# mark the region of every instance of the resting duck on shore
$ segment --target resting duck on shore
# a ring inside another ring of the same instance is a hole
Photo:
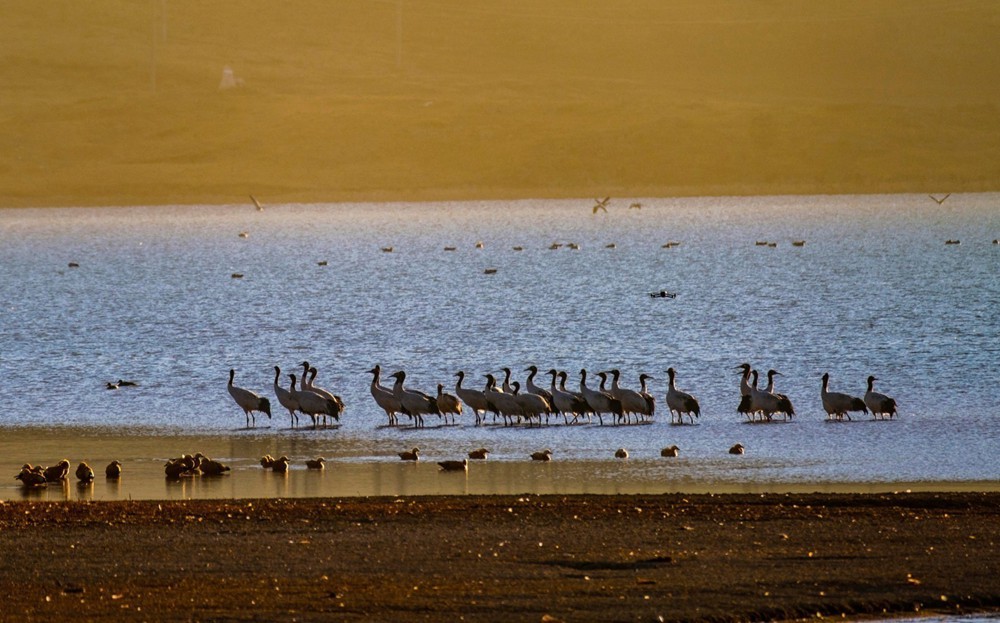
[[[305,461],[307,469],[317,470],[321,470],[325,469],[325,459],[322,457],[318,457],[315,459]]]
[[[286,456],[282,456],[273,461],[271,468],[273,472],[280,473],[286,473],[288,469],[289,463],[289,458]]]
[[[454,460],[442,461],[437,463],[442,471],[467,471],[468,467],[468,459],[463,459],[460,461]]]
[[[20,480],[25,488],[41,488],[47,486],[47,481],[44,475],[31,469],[22,468],[21,472],[15,476],[15,479]]]
[[[75,475],[81,483],[87,483],[91,482],[96,478],[93,469],[85,462],[80,462],[76,470]]]
[[[398,455],[402,461],[417,461],[419,458],[419,448],[415,447],[412,450],[408,451],[399,452]]]
[[[729,448],[729,453],[735,455],[742,455],[745,453],[745,449],[743,445],[738,443]]]
[[[231,471],[230,467],[218,461],[209,458],[199,453],[194,456],[199,462],[199,467],[203,475],[210,476],[216,476]]]
[[[107,465],[105,470],[106,478],[111,479],[116,479],[120,478],[122,471],[122,463],[117,460],[113,460]]]
[[[679,456],[679,448],[676,444],[668,447],[663,448],[660,453],[661,457],[675,457]]]
[[[624,448],[620,448],[615,452],[614,456],[619,459],[627,459],[629,456],[628,451]]]
[[[67,477],[70,466],[70,461],[64,459],[54,466],[49,467],[43,470],[43,474],[47,482],[57,482],[66,479]]]
[[[552,451],[549,449],[544,449],[544,450],[532,453],[530,458],[534,461],[550,461],[551,459]]]
[[[468,453],[468,457],[471,459],[480,460],[486,460],[488,456],[489,452],[486,448],[479,448]]]

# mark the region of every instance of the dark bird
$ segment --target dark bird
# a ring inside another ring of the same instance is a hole
[[[437,463],[442,471],[467,471],[468,467],[468,459],[462,459],[461,461],[453,460],[441,461]]]
[[[873,390],[874,381],[879,379],[873,376],[869,376],[867,380],[867,391],[863,399],[865,404],[877,420],[880,416],[883,420],[887,414],[891,420],[897,412],[896,400]]]
[[[105,470],[106,478],[111,479],[117,479],[121,477],[122,471],[122,462],[114,460],[107,465]]]
[[[95,477],[93,470],[86,462],[80,462],[75,473],[79,481],[85,483],[93,481]]]
[[[607,214],[607,205],[611,197],[606,197],[603,199],[595,199],[595,204],[592,209],[592,213],[595,214],[600,210],[602,210]]]
[[[850,412],[855,411],[861,411],[867,414],[868,409],[864,401],[860,398],[837,392],[831,392],[828,390],[830,374],[825,373],[822,377],[821,398],[823,406],[829,418],[836,417],[839,421],[845,416],[850,420]]]
[[[306,465],[307,469],[317,470],[321,470],[325,469],[325,459],[322,457],[317,457],[316,459],[306,460]]]
[[[412,450],[408,451],[399,452],[398,455],[402,461],[415,461],[419,460],[419,448],[415,447]]]
[[[728,450],[729,454],[738,455],[742,455],[745,453],[745,449],[743,445],[739,443],[734,445]]]
[[[255,206],[257,211],[262,211],[264,210],[264,206],[251,194],[249,196]]]
[[[479,448],[468,453],[468,457],[471,459],[480,460],[486,460],[489,454],[489,450],[485,448]]]
[[[629,205],[629,209],[641,209],[643,206],[643,204],[639,202],[634,202]]]
[[[929,195],[929,197],[939,205],[943,204],[946,200],[950,197],[951,193],[946,194],[946,195],[939,199],[935,196],[933,195]]]
[[[661,457],[675,457],[679,456],[679,448],[676,444],[668,447],[663,448],[660,453]]]

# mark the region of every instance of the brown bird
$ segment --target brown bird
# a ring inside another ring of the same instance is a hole
[[[437,463],[442,471],[467,471],[468,467],[468,459],[462,459],[461,461],[453,460],[443,461]]]
[[[945,200],[949,198],[951,193],[948,193],[943,197],[939,199],[935,196],[933,195],[929,195],[929,197],[939,205],[943,204]]]
[[[600,210],[602,210],[607,214],[607,205],[611,197],[606,197],[603,199],[595,199],[595,204],[592,209],[592,213],[595,214]]]
[[[26,469],[22,468],[22,471],[14,479],[20,480],[25,488],[39,488],[47,486],[47,481],[44,475],[30,469]]]
[[[202,473],[207,476],[217,476],[227,472],[232,471],[230,467],[218,461],[216,461],[198,453],[194,456],[199,460],[199,466]]]
[[[627,459],[629,455],[626,449],[624,448],[619,448],[615,453],[615,457],[619,459]]]
[[[86,462],[80,462],[75,472],[77,479],[84,483],[93,481],[95,477],[93,470]]]
[[[486,460],[488,456],[489,452],[486,448],[479,448],[468,453],[468,457],[471,459],[480,460]]]
[[[530,458],[534,461],[550,461],[551,459],[552,451],[549,449],[544,449],[544,450],[532,453]]]
[[[64,459],[55,465],[44,469],[42,472],[47,482],[57,482],[66,479],[70,466],[70,462]]]
[[[737,443],[729,449],[729,453],[735,455],[742,455],[745,453],[745,449],[743,445],[739,443]]]
[[[322,457],[318,457],[315,459],[306,461],[306,467],[309,469],[318,470],[322,470],[325,468],[324,464],[326,460]]]
[[[679,448],[676,444],[668,447],[663,448],[660,453],[661,457],[675,457],[679,456]]]
[[[405,451],[397,453],[401,460],[406,461],[417,461],[419,457],[419,448],[415,447],[410,451]]]
[[[122,471],[122,463],[117,460],[112,460],[106,467],[105,471],[107,479],[117,479],[121,477]]]
[[[273,472],[280,473],[286,473],[288,469],[289,463],[289,458],[286,456],[281,456],[273,461],[271,468]]]
[[[271,455],[267,454],[260,458],[260,464],[263,468],[268,469],[273,465],[275,459]]]

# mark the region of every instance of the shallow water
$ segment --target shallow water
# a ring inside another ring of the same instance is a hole
[[[514,492],[585,492],[883,486],[934,483],[941,488],[997,486],[1000,425],[995,389],[1000,351],[1000,266],[1000,194],[954,195],[941,207],[923,195],[669,199],[641,199],[642,209],[627,209],[632,200],[612,200],[607,214],[592,215],[589,200],[410,204],[271,205],[261,213],[248,206],[0,210],[0,303],[3,307],[0,359],[0,472],[13,476],[20,463],[123,459],[128,473],[149,475],[151,485],[117,493],[94,486],[94,497],[136,497]],[[523,383],[527,364],[568,369],[575,388],[579,369],[621,368],[630,387],[641,372],[652,374],[661,412],[667,366],[678,369],[678,385],[699,397],[703,413],[696,426],[671,426],[662,412],[651,426],[549,426],[538,429],[462,426],[406,430],[387,428],[367,389],[372,364],[408,371],[408,385],[431,393],[461,368],[473,378],[509,365]],[[349,407],[338,429],[292,431],[271,390],[274,364],[294,373],[304,358],[320,368],[319,383],[341,394]],[[743,361],[782,371],[778,388],[792,398],[799,416],[789,424],[747,425],[735,414],[739,381],[732,367]],[[826,423],[819,399],[819,375],[830,371],[832,389],[862,395],[868,373],[901,405],[897,421]],[[219,482],[170,488],[161,481],[161,458],[198,450],[230,460],[237,472]],[[249,484],[261,475],[254,462],[264,451],[300,459],[320,453],[335,462],[323,475],[292,472],[282,483]],[[237,383],[272,396],[274,418],[249,431],[225,389],[229,367],[237,369]],[[494,451],[487,468],[477,464],[467,477],[436,473],[433,460],[458,457],[482,444]],[[395,453],[417,444],[429,461],[417,466],[396,464]],[[527,453],[548,446],[556,452],[553,465],[525,463]],[[676,442],[683,450],[668,468],[658,450]],[[141,386],[105,391],[104,383],[135,378]],[[627,447],[633,456],[624,464],[610,458],[615,448]],[[12,483],[0,482],[0,498],[20,495]],[[733,458],[724,451],[739,440],[749,451]],[[648,291],[677,291],[677,299],[650,299]],[[581,249],[547,249],[552,242],[577,242]],[[757,240],[776,241],[775,248],[755,246]]]

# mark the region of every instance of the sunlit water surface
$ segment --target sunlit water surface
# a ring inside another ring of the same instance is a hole
[[[923,195],[611,200],[608,213],[592,214],[588,200],[405,204],[270,205],[260,213],[250,205],[0,210],[0,374],[0,497],[19,497],[14,477],[20,464],[87,460],[100,469],[113,457],[124,461],[126,478],[114,485],[54,487],[39,495],[48,498],[294,496],[447,493],[736,491],[926,488],[999,488],[1000,276],[1000,194],[954,195],[940,206]],[[440,381],[453,392],[455,370],[465,370],[475,384],[508,365],[523,384],[526,365],[569,370],[575,389],[580,367],[595,372],[617,366],[633,388],[640,373],[652,374],[659,405],[655,424],[640,426],[475,427],[467,414],[457,427],[432,422],[423,430],[390,428],[369,394],[367,368],[406,369],[408,385],[432,394]],[[305,358],[320,368],[319,383],[341,395],[348,406],[339,428],[292,430],[271,389],[274,364],[294,373]],[[735,412],[739,381],[733,366],[744,361],[783,372],[778,389],[792,397],[798,415],[790,424],[748,425]],[[901,406],[897,421],[826,423],[819,397],[821,373],[830,372],[832,389],[862,396],[869,373]],[[162,459],[195,450],[224,459],[235,467],[229,477],[169,483],[162,478]],[[703,414],[694,426],[671,426],[663,404],[667,366],[678,369],[678,385],[699,397]],[[237,384],[271,396],[274,417],[251,431],[225,389],[229,368],[237,369]],[[473,464],[468,475],[438,474],[434,460],[458,458],[479,445],[493,450],[488,464]],[[293,458],[293,472],[283,478],[260,470],[255,461],[264,452]],[[428,461],[417,465],[399,463],[396,452],[418,445]],[[324,474],[306,472],[300,462],[320,454],[330,461]],[[552,464],[533,464],[525,457],[544,446],[555,451]],[[660,459],[659,449],[672,443],[681,446],[680,459]],[[106,381],[137,379],[139,387],[108,391]],[[676,291],[675,299],[651,299],[648,291]],[[725,452],[736,441],[748,449],[740,458]],[[632,454],[624,463],[611,457],[619,446]],[[554,243],[579,243],[580,249],[548,249]]]

